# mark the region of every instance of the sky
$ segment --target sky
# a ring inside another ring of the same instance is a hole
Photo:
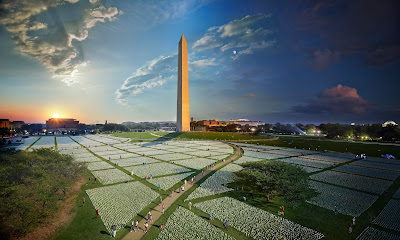
[[[400,1],[378,1],[360,0],[290,1],[182,0],[178,1],[114,0],[4,0],[0,4],[0,117],[32,123],[43,123],[56,113],[65,118],[74,118],[86,124],[110,122],[176,121],[178,45],[182,33],[188,42],[190,114],[195,120],[208,119],[226,120],[244,118],[272,123],[318,123],[337,122],[347,124],[354,122],[358,124],[400,120]]]

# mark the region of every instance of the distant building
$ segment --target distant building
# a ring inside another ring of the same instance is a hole
[[[248,119],[233,119],[229,121],[232,124],[236,124],[244,126],[247,125],[256,127],[261,125],[265,125],[266,124],[260,121],[252,121]]]
[[[160,131],[165,132],[172,132],[176,131],[176,127],[162,127],[161,126]]]
[[[0,119],[0,128],[10,128],[10,123],[9,119]]]
[[[212,120],[203,120],[201,121],[204,126],[214,127],[215,126],[226,126],[230,123],[228,123],[224,121]]]
[[[16,131],[15,130],[17,129],[21,129],[24,124],[25,124],[24,121],[14,121],[10,123],[10,130]]]
[[[397,126],[398,124],[393,121],[389,121],[385,122],[383,125],[382,123],[382,127],[386,127],[390,125]]]
[[[66,131],[77,130],[80,122],[74,119],[66,118],[52,118],[46,121],[46,126],[47,132],[62,131]]]

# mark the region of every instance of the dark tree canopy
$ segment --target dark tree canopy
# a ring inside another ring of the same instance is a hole
[[[59,203],[63,200],[68,189],[82,172],[84,168],[82,164],[74,162],[72,156],[60,154],[56,151],[48,149],[39,149],[32,152],[12,151],[0,152],[0,227],[4,238],[4,232],[14,237],[19,237],[31,231],[40,224],[46,222],[47,218],[53,215],[59,207]]]
[[[259,194],[265,195],[269,199],[274,196],[279,196],[289,203],[294,203],[308,199],[315,195],[315,191],[309,188],[308,179],[308,174],[303,170],[287,163],[276,161],[264,161],[262,162],[258,162],[241,164],[245,168],[237,173],[236,174],[238,178],[237,183],[246,186],[246,187],[255,191]]]

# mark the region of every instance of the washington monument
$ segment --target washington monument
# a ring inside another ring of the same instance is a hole
[[[189,101],[189,95],[188,72],[188,68],[187,47],[187,43],[185,38],[183,34],[179,42],[178,63],[178,80],[177,103],[177,132],[190,132],[190,122]]]

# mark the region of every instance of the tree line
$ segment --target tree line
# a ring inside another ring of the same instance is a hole
[[[66,196],[69,189],[79,176],[83,174],[85,168],[83,164],[75,162],[71,156],[60,154],[56,151],[44,148],[35,150],[32,152],[8,150],[0,151],[0,237],[5,239],[21,237],[40,225],[45,223],[56,214]]]

